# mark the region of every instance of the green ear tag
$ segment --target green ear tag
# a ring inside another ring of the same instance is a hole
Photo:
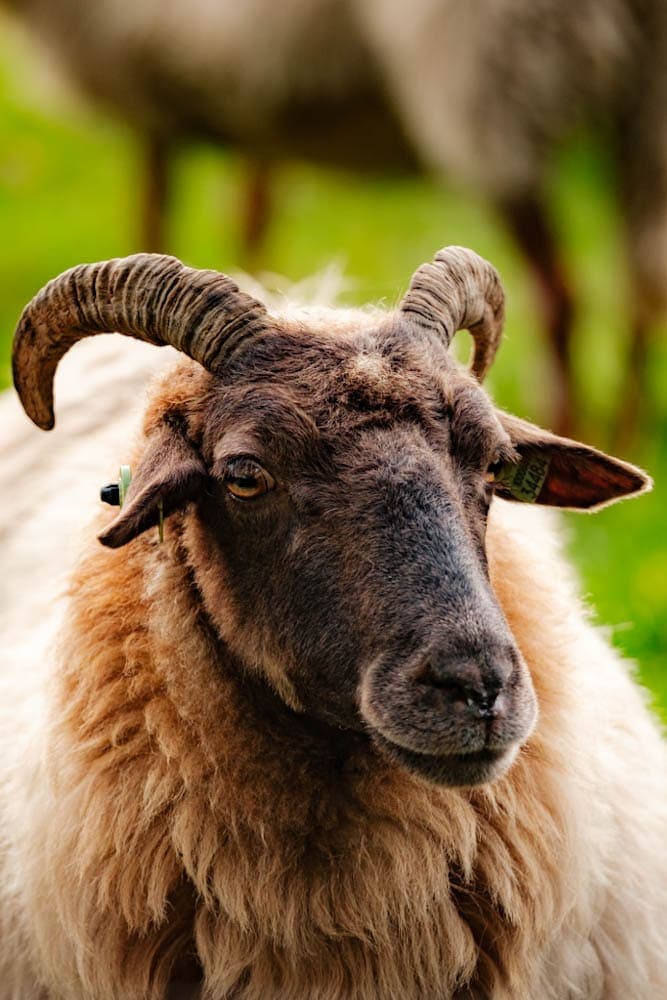
[[[547,476],[551,459],[542,453],[528,452],[519,464],[505,464],[496,477],[496,483],[500,485],[516,499],[523,502],[534,503],[539,496]]]
[[[126,495],[129,489],[132,477],[130,465],[122,465],[119,470],[119,478],[118,482],[119,490],[119,504],[121,509],[125,501]]]

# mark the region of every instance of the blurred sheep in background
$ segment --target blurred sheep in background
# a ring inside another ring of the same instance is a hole
[[[246,243],[257,243],[264,227],[260,204],[266,193],[264,165],[277,160],[296,158],[359,169],[418,168],[417,160],[379,88],[377,72],[355,22],[351,5],[342,0],[285,0],[279,5],[263,0],[248,0],[241,4],[225,0],[101,0],[3,0],[19,14],[81,90],[135,127],[145,149],[145,189],[142,193],[142,249],[165,249],[169,156],[179,144],[201,139],[237,148],[253,158],[249,173],[252,197],[245,232]]]
[[[588,128],[604,135],[613,164],[619,208],[625,230],[631,298],[631,347],[619,404],[619,427],[631,434],[639,413],[650,330],[667,305],[667,8],[660,0],[411,0],[285,0],[280,5],[264,0],[97,0],[5,0],[40,36],[81,89],[134,125],[146,150],[141,242],[144,249],[165,249],[169,154],[178,144],[201,138],[235,148],[250,158],[242,222],[245,245],[251,253],[260,244],[269,216],[270,166],[292,157],[365,171],[429,171],[467,185],[493,203],[525,257],[535,281],[551,349],[556,400],[553,424],[560,432],[571,432],[576,411],[570,350],[575,300],[547,200],[547,177],[555,150],[576,132]]]

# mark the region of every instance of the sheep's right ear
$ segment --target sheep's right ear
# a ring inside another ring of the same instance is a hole
[[[180,509],[198,494],[207,476],[206,469],[197,451],[177,426],[165,422],[149,436],[146,449],[134,474],[124,503],[118,515],[105,530],[97,536],[103,545],[113,548],[121,547],[149,528],[158,524],[160,500],[164,517]]]
[[[640,494],[651,488],[653,482],[641,469],[576,441],[559,437],[529,422],[500,411],[496,411],[502,425],[509,435],[517,456],[517,461],[506,465],[501,469],[494,487],[496,494],[506,499],[579,510],[595,510],[623,498]]]

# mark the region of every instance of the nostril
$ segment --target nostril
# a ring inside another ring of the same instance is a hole
[[[465,687],[465,686],[455,682],[435,679],[430,685],[440,691],[446,700],[452,704],[459,702],[469,707],[475,706],[476,700],[475,694]]]
[[[486,692],[467,680],[460,677],[459,673],[443,673],[442,669],[428,660],[422,665],[414,677],[415,682],[439,691],[446,702],[451,705],[459,704],[470,709],[475,709],[479,711],[481,704],[487,697]]]
[[[488,676],[483,676],[476,660],[451,660],[444,664],[438,660],[428,658],[421,663],[417,671],[413,673],[413,682],[438,691],[443,702],[453,708],[465,709],[476,717],[490,720],[502,718],[508,714],[510,700],[504,680],[505,670],[494,671]]]

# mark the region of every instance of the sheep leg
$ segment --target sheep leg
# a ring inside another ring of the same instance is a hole
[[[615,122],[617,179],[620,212],[625,231],[625,247],[630,289],[630,338],[614,421],[614,441],[622,450],[632,444],[641,425],[648,428],[654,425],[652,410],[658,402],[650,397],[648,375],[651,347],[667,312],[667,153],[664,140],[667,128],[667,80],[654,69],[660,62],[667,33],[667,9],[662,5],[651,5],[641,35],[646,51],[637,53],[637,74],[634,85]]]
[[[535,194],[501,202],[500,209],[505,222],[530,267],[538,290],[540,311],[547,334],[552,357],[555,394],[553,421],[555,430],[562,435],[571,435],[575,424],[576,403],[575,382],[570,353],[574,306],[573,296],[558,256],[556,242],[542,200]]]
[[[651,351],[659,325],[667,312],[667,269],[665,265],[665,252],[667,241],[667,191],[663,190],[662,197],[654,193],[659,190],[657,182],[652,189],[655,196],[652,216],[647,205],[645,213],[636,213],[636,198],[626,197],[623,207],[627,230],[626,235],[631,294],[630,305],[629,340],[618,395],[618,403],[612,419],[612,436],[615,447],[623,451],[633,446],[641,426],[653,426],[652,411],[656,404],[649,391],[649,372]]]
[[[667,312],[667,166],[661,171],[656,167],[650,168],[648,155],[641,166],[636,166],[634,175],[637,179],[642,168],[649,180],[636,181],[633,186],[629,180],[621,191],[621,207],[626,227],[626,246],[630,286],[630,307],[629,340],[613,423],[613,439],[616,447],[623,451],[634,444],[640,428],[653,426],[652,413],[657,401],[649,392],[649,371],[651,350],[660,325]]]
[[[240,227],[240,236],[242,255],[250,271],[256,262],[264,244],[272,213],[271,182],[273,171],[273,164],[263,159],[249,159],[246,164],[242,201]]]
[[[143,167],[140,230],[141,249],[150,252],[163,252],[167,249],[166,226],[166,219],[169,196],[169,144],[162,136],[149,135],[143,138]]]
[[[628,363],[624,397],[626,402],[626,410],[625,419],[622,423],[630,432],[631,438],[635,435],[643,408],[648,370],[647,359],[650,342],[649,323],[646,319],[637,316],[632,326],[631,341]]]
[[[651,342],[652,323],[638,312],[631,325],[629,349],[619,396],[623,403],[614,416],[613,437],[614,446],[621,452],[627,451],[635,443],[640,426],[648,419],[649,402],[647,395],[648,358]]]

